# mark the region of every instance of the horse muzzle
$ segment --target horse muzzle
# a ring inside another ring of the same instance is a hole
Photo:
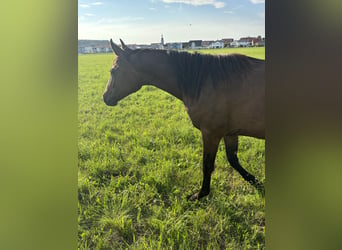
[[[103,94],[103,100],[105,104],[109,106],[113,106],[117,105],[117,103],[118,101],[113,98],[110,98],[108,95],[104,94]]]

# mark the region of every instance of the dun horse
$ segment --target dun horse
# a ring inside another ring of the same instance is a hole
[[[227,157],[231,166],[239,172],[244,179],[253,185],[259,190],[263,190],[263,185],[257,181],[255,177],[241,166],[237,157],[239,135],[265,139],[265,61],[237,54],[222,56],[205,55],[193,53],[159,50],[139,49],[133,50],[127,47],[120,38],[121,48],[110,40],[111,47],[117,57],[112,66],[110,78],[103,96],[104,102],[110,106],[115,106],[117,102],[132,93],[137,91],[144,85],[153,85],[171,94],[183,102],[194,126],[201,131],[203,143],[203,181],[200,191],[190,196],[190,200],[199,199],[209,194],[210,188],[211,175],[214,169],[214,163],[220,140],[224,139]]]

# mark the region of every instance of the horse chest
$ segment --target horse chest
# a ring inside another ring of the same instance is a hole
[[[195,127],[201,130],[214,130],[218,131],[223,130],[227,127],[227,122],[226,115],[224,114],[218,109],[207,104],[208,105],[198,105],[186,106],[186,109],[189,116],[192,122]]]

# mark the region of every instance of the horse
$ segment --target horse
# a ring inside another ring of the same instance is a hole
[[[241,166],[237,157],[238,145],[238,136],[247,136],[261,139],[265,139],[265,61],[239,54],[219,55],[212,55],[164,50],[140,49],[131,49],[120,39],[121,47],[110,39],[109,43],[116,56],[110,71],[110,77],[103,95],[103,102],[109,106],[114,106],[123,98],[137,91],[144,85],[152,85],[169,93],[183,102],[193,125],[201,131],[203,146],[203,179],[200,191],[188,196],[189,200],[193,201],[207,196],[210,192],[211,175],[214,169],[214,164],[220,140],[224,140],[227,159],[231,166],[248,182],[256,187],[258,191],[263,190],[263,184]]]

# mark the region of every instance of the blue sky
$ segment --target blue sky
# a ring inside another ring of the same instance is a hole
[[[195,39],[212,40],[227,38],[231,38],[238,39],[244,36],[265,36],[265,0],[78,0],[78,39],[92,39],[109,40],[111,37],[115,42],[119,42],[119,37],[127,43],[147,44],[159,41],[162,33],[166,42],[183,42]]]

